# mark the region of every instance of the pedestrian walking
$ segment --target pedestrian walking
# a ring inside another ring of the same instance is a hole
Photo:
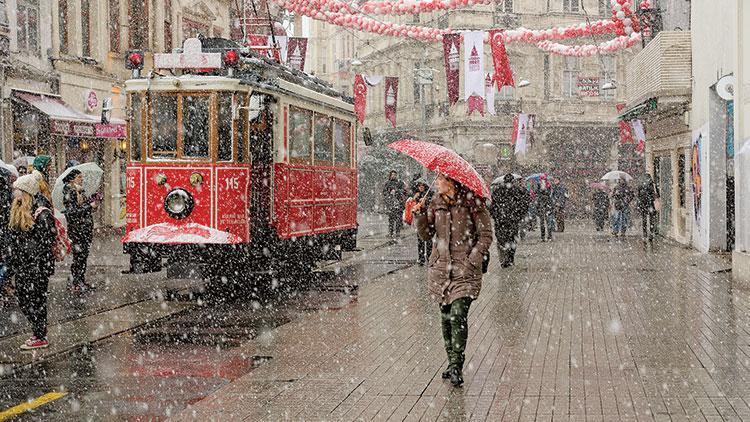
[[[553,204],[551,194],[551,185],[544,177],[539,180],[537,195],[537,202],[536,211],[538,215],[542,242],[552,241],[552,235],[555,225]]]
[[[402,226],[402,222],[403,212],[407,195],[404,183],[398,179],[397,171],[393,170],[389,173],[389,177],[383,188],[383,203],[389,218],[389,237],[394,238],[399,236]]]
[[[492,231],[490,215],[484,203],[472,192],[457,182],[440,174],[437,179],[437,193],[429,204],[421,202],[414,206],[414,215],[419,236],[424,240],[435,238],[434,248],[430,257],[427,275],[429,291],[440,307],[444,343],[449,362],[447,370],[441,376],[450,380],[454,387],[460,387],[463,383],[462,371],[465,360],[465,351],[468,334],[468,323],[467,319],[470,306],[480,293],[483,273],[482,269],[484,257],[492,243]]]
[[[416,204],[424,201],[425,205],[431,203],[434,192],[430,189],[428,184],[424,180],[420,179],[415,181],[414,181],[416,192],[412,197]],[[417,243],[418,257],[417,261],[420,266],[425,265],[431,255],[433,246],[432,239],[424,240],[421,237],[417,236]]]
[[[630,204],[634,198],[634,194],[624,179],[620,179],[612,194],[612,203],[614,211],[613,226],[613,236],[625,236],[628,227],[630,223]]]
[[[656,219],[657,215],[656,206],[656,202],[658,195],[656,191],[654,182],[650,174],[646,174],[642,183],[638,186],[637,190],[638,206],[642,221],[643,240],[649,242],[653,241],[654,235],[656,231]]]
[[[63,202],[65,207],[64,214],[67,220],[69,229],[68,234],[71,242],[73,259],[71,267],[71,276],[69,282],[69,287],[71,291],[78,293],[91,290],[92,286],[86,282],[85,278],[87,263],[93,236],[93,213],[99,203],[86,197],[83,191],[83,175],[79,170],[73,169],[64,177]]]
[[[607,193],[600,189],[595,189],[592,195],[593,209],[593,214],[596,230],[597,231],[602,231],[609,215],[609,197]]]
[[[495,235],[499,256],[503,258],[501,265],[504,269],[513,265],[520,227],[525,220],[528,210],[528,197],[526,191],[515,183],[512,174],[508,174],[503,177],[503,182],[492,187],[492,201],[490,207],[490,214],[494,222]]]
[[[10,214],[9,229],[10,248],[9,262],[15,273],[17,294],[21,311],[28,320],[32,328],[33,336],[21,345],[21,349],[29,350],[47,347],[47,300],[49,279],[55,269],[55,260],[53,248],[57,233],[52,209],[36,205],[33,199],[39,192],[40,186],[39,176],[34,173],[20,177],[14,184],[15,192]]]
[[[556,176],[552,180],[552,191],[551,195],[553,204],[554,216],[556,227],[556,231],[560,232],[564,232],[565,226],[565,209],[569,195],[566,186]]]

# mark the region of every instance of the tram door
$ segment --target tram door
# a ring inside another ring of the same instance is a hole
[[[270,224],[271,217],[270,213],[271,205],[271,186],[273,166],[273,125],[274,117],[271,111],[271,103],[275,101],[273,97],[268,95],[253,93],[250,98],[248,113],[249,133],[249,151],[252,159],[251,196],[251,218],[252,238],[254,243],[258,242],[260,246],[266,246],[263,239],[268,239],[271,233]]]

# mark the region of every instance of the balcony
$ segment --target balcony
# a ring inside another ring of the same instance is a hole
[[[661,31],[656,36],[646,47],[633,58],[626,68],[628,97],[627,108],[631,108],[640,104],[651,98],[661,98],[660,102],[669,102],[670,99],[682,102],[690,97],[691,91],[691,43],[690,32],[676,31]]]

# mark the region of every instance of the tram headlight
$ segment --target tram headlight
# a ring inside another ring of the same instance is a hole
[[[192,196],[186,191],[180,188],[176,188],[168,193],[164,201],[165,210],[170,217],[177,219],[183,219],[190,215],[193,209],[194,203]]]

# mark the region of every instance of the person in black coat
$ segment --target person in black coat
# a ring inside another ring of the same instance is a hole
[[[609,212],[609,198],[608,193],[600,189],[595,189],[592,195],[593,207],[593,215],[596,227],[596,231],[602,231],[606,223]]]
[[[430,204],[433,196],[433,191],[430,190],[428,185],[421,178],[412,182],[415,186],[415,192],[412,197],[417,204],[424,199],[424,204]],[[418,264],[421,266],[425,265],[432,252],[432,239],[426,240],[422,240],[418,235],[417,239],[418,243]]]
[[[76,292],[88,290],[92,288],[85,280],[87,262],[93,237],[93,211],[97,208],[98,204],[86,197],[83,191],[83,175],[80,171],[73,169],[64,177],[63,202],[65,207],[64,214],[68,222],[68,234],[71,241],[73,261],[71,267],[71,273],[70,288]]]
[[[514,265],[514,260],[520,224],[528,213],[529,201],[528,193],[522,188],[515,184],[511,174],[506,174],[503,179],[503,183],[493,186],[492,193],[492,201],[490,207],[490,212],[495,224],[495,234],[499,255],[504,257],[503,261],[500,265],[504,268]]]
[[[14,184],[15,192],[10,215],[8,235],[11,252],[8,256],[9,262],[15,273],[17,294],[20,308],[32,327],[33,336],[21,345],[21,349],[29,350],[47,347],[47,302],[49,278],[55,272],[55,259],[53,247],[57,234],[54,216],[51,208],[36,205],[33,198],[39,191],[39,178],[35,173],[20,177]]]
[[[11,271],[7,261],[10,250],[9,245],[8,230],[8,226],[10,219],[10,212],[12,201],[12,182],[13,176],[10,171],[5,168],[0,168],[0,262],[0,291],[0,297],[10,295],[11,289],[8,282],[11,276]]]
[[[657,215],[655,203],[658,198],[654,182],[650,175],[646,174],[643,181],[638,187],[637,190],[638,206],[642,220],[643,240],[651,242],[652,241],[656,230],[656,219]]]
[[[552,233],[555,227],[554,212],[553,203],[551,195],[551,184],[544,178],[540,178],[539,189],[537,192],[537,213],[539,218],[541,237],[542,241],[552,241]]]
[[[405,207],[406,195],[406,187],[403,182],[399,180],[396,170],[390,172],[389,177],[383,188],[383,201],[385,209],[389,217],[389,237],[393,238],[399,236],[402,226],[403,211]]]

